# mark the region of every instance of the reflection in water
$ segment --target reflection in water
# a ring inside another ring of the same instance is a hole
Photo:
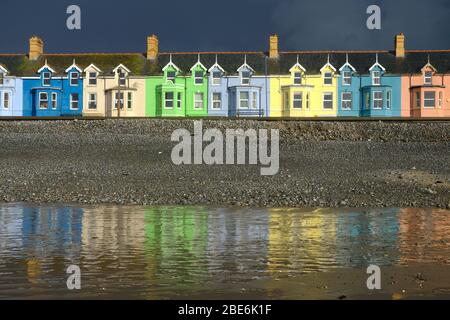
[[[39,207],[18,204],[0,206],[0,297],[49,297],[70,296],[65,285],[67,277],[65,270],[72,264],[79,265],[82,271],[82,296],[86,298],[108,296],[156,298],[172,297],[209,288],[226,288],[232,286],[240,286],[249,281],[259,279],[268,280],[267,290],[270,290],[270,280],[313,272],[326,272],[334,268],[348,267],[363,268],[370,264],[385,265],[399,265],[423,262],[450,263],[450,254],[447,244],[450,240],[450,222],[448,211],[429,209],[386,209],[364,210],[320,209],[313,210],[289,209],[230,209],[195,207],[127,207],[105,206],[80,208],[75,206],[59,207]]]

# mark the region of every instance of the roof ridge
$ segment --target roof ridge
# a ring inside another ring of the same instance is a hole
[[[173,54],[171,55],[191,54],[265,54],[265,52],[263,51],[202,51],[193,51],[191,52],[187,51],[185,52],[160,52],[159,55],[168,55]]]
[[[304,51],[280,51],[281,54],[293,54],[312,53],[340,53],[338,54],[345,53],[389,53],[393,51],[387,50],[306,50]]]
[[[450,52],[450,49],[434,49],[432,50],[405,50],[405,52],[418,53],[435,52]]]

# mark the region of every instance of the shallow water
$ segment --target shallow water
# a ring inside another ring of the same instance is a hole
[[[254,280],[275,281],[308,273],[327,272],[341,268],[365,268],[369,265],[392,266],[431,263],[450,265],[450,211],[434,209],[375,209],[371,210],[327,209],[257,209],[237,208],[231,209],[204,207],[72,206],[36,206],[24,204],[0,205],[0,298],[132,298],[165,299],[202,291],[234,287],[245,288],[246,284]],[[82,290],[68,291],[66,284],[69,275],[65,272],[70,265],[78,265],[81,270]]]

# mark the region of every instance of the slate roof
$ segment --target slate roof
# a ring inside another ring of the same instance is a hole
[[[297,54],[299,62],[306,70],[307,74],[318,74],[327,61],[329,55],[331,64],[338,70],[346,61],[346,51],[287,52],[280,52],[279,59],[266,59],[268,53],[262,52],[208,52],[172,53],[172,62],[186,74],[190,74],[190,69],[198,60],[199,53],[201,63],[208,69],[216,62],[216,54],[220,66],[229,74],[236,74],[236,70],[243,64],[246,55],[247,64],[254,69],[257,75],[265,75],[266,61],[268,74],[289,74],[289,69],[297,62]],[[35,76],[38,69],[42,67],[47,59],[49,66],[53,68],[57,74],[64,74],[65,69],[71,65],[75,59],[78,66],[83,70],[92,63],[102,70],[103,74],[112,74],[112,70],[120,64],[126,66],[134,76],[142,76],[161,75],[163,67],[169,62],[170,53],[159,53],[157,61],[150,61],[146,59],[145,54],[139,53],[126,53],[122,54],[45,54],[36,61],[30,61],[27,55],[23,54],[14,55],[0,54],[0,64],[4,65],[13,76]],[[375,63],[375,55],[378,54],[378,60],[381,65],[386,68],[386,74],[413,74],[420,73],[421,68],[427,63],[429,57],[432,65],[437,69],[438,73],[450,73],[450,50],[436,50],[434,51],[407,51],[405,58],[396,58],[393,52],[387,51],[348,51],[349,63],[361,74],[366,74],[371,66]]]

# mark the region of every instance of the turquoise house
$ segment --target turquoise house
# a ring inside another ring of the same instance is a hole
[[[395,55],[387,52],[374,53],[354,53],[345,55],[345,61],[340,69],[340,75],[338,81],[338,117],[401,117],[402,113],[402,79],[400,74],[396,74],[398,64],[395,59]]]

